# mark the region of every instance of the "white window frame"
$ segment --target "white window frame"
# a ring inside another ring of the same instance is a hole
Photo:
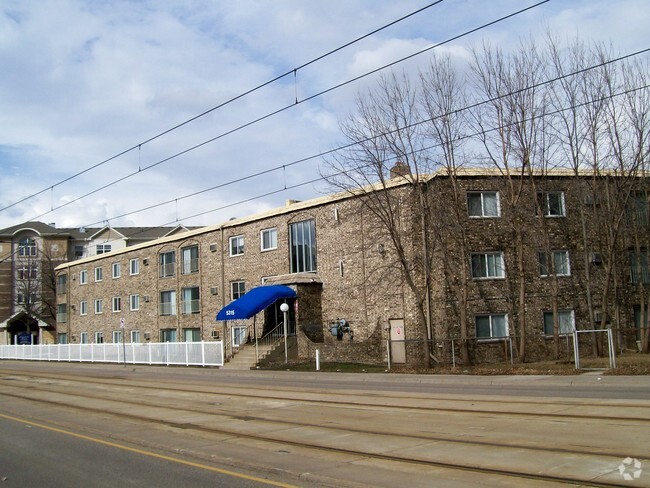
[[[229,256],[232,257],[240,256],[244,255],[245,246],[244,235],[242,234],[238,235],[229,237]]]
[[[80,335],[80,343],[83,344],[87,344],[89,343],[88,332],[81,332]]]
[[[140,309],[140,295],[138,294],[133,294],[129,296],[129,303],[130,311],[136,311]]]
[[[170,278],[176,276],[176,250],[167,250],[159,253],[159,278]],[[168,263],[167,257],[172,258]]]
[[[115,296],[113,297],[112,298],[112,311],[115,312],[121,312],[121,297],[119,296]]]
[[[498,218],[501,216],[500,211],[500,195],[498,191],[489,191],[471,191],[467,192],[467,196],[468,216],[471,218]],[[488,214],[486,211],[487,208],[486,203],[486,195],[495,195],[496,203],[496,215]],[[475,196],[479,196],[481,209],[480,210],[480,214],[472,214],[471,210],[470,199]]]
[[[548,191],[544,192],[538,192],[538,198],[542,213],[544,217],[551,218],[557,218],[566,217],[566,212],[565,195],[564,191]],[[560,200],[559,201],[560,207],[560,213],[553,212],[553,214],[551,210],[552,208],[550,200],[551,196],[559,196]]]
[[[80,300],[80,315],[82,316],[86,316],[88,312],[87,302],[86,300],[82,300],[81,302]]]
[[[95,344],[99,344],[104,343],[104,341],[103,332],[99,331],[96,331],[94,334],[94,342]]]
[[[500,340],[509,337],[509,332],[508,313],[487,313],[485,314],[479,314],[475,315],[475,334],[477,339],[481,341]],[[489,336],[479,336],[479,332],[478,319],[486,317],[489,319]],[[504,319],[505,335],[501,335],[497,336],[494,335],[494,326],[495,328],[494,319],[498,317]]]
[[[137,344],[141,343],[141,334],[139,330],[132,330],[130,333],[130,342],[133,343]]]
[[[245,282],[244,280],[236,280],[238,281],[234,281],[230,282],[231,300],[235,300],[239,298],[244,294],[246,293],[246,289]],[[243,291],[240,289],[243,285]],[[237,290],[235,290],[235,287],[237,287]]]
[[[262,252],[274,250],[278,249],[278,242],[277,227],[273,227],[271,228],[263,229],[260,233],[260,247]],[[270,243],[268,247],[265,247],[265,236],[270,236],[269,239]]]
[[[232,347],[238,347],[246,343],[247,337],[247,326],[232,326]]]
[[[99,282],[103,281],[103,267],[99,266],[94,268],[94,276],[95,282]]]
[[[112,244],[97,244],[96,247],[96,255],[99,255],[111,252],[112,248]]]
[[[121,344],[122,342],[122,330],[115,330],[113,331],[112,332],[112,342],[117,344]]]
[[[472,253],[470,260],[470,269],[471,275],[473,280],[481,280],[504,279],[506,275],[505,269],[504,254],[500,251],[495,252],[486,252]],[[479,270],[475,265],[475,257],[483,261],[477,264],[481,265]],[[496,262],[491,265],[490,260],[494,258],[498,258],[498,262]],[[480,275],[475,274],[476,269],[482,272]]]
[[[112,277],[113,279],[120,278],[121,276],[121,264],[118,262],[114,263],[112,263]]]
[[[103,300],[101,299],[95,299],[94,302],[94,312],[97,316],[97,314],[102,314],[103,312]]]
[[[81,270],[79,276],[80,285],[84,285],[88,283],[88,274],[87,270]]]
[[[559,276],[571,276],[570,254],[568,250],[554,250],[549,252],[541,251],[538,252],[538,264],[540,277]],[[566,266],[566,270],[562,270],[565,272],[557,273],[556,257],[561,255],[566,258],[562,261]],[[552,263],[552,267],[548,265]]]
[[[564,336],[571,335],[575,330],[575,314],[573,309],[566,309],[564,310],[558,310],[559,316],[559,335]],[[547,337],[554,337],[553,324],[553,311],[544,311],[543,314],[542,324],[544,336]],[[567,323],[562,321],[563,317],[568,318],[569,324],[569,330],[563,331],[562,323],[566,324]],[[551,330],[549,334],[547,327],[547,317],[550,318],[550,324]]]
[[[177,316],[177,303],[176,290],[163,290],[159,292],[159,315],[170,316]],[[162,299],[164,294],[169,296],[170,300],[164,302]],[[164,306],[168,304],[168,310],[166,310]],[[170,313],[162,313],[167,311]]]
[[[129,272],[131,276],[138,275],[139,273],[139,258],[134,258],[129,260]]]

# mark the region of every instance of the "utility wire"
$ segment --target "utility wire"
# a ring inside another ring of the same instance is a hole
[[[135,171],[109,183],[80,196],[39,215],[35,216],[32,220],[36,220],[54,211],[65,207],[134,176],[140,173],[188,153],[220,139],[286,111],[298,105],[309,101],[371,75],[434,49],[508,19],[546,3],[552,0],[545,0],[502,17],[435,44],[392,62],[314,94],[301,100],[298,100],[234,128],[158,161]]]
[[[390,133],[390,131],[376,136],[342,146],[286,164],[210,188],[175,199],[153,205],[131,212],[88,224],[84,226],[89,228],[96,224],[100,224],[136,213],[165,205],[175,201],[193,196],[241,181],[282,169],[286,166],[296,164],[328,154],[342,150]],[[607,61],[582,69],[524,88],[513,91],[492,99],[463,107],[441,115],[418,122],[409,127],[464,111],[487,103],[547,84],[550,84],[565,78],[616,62],[650,51],[650,48]],[[194,218],[211,213],[284,192],[293,189],[312,184],[344,173],[344,171],[339,171],[332,174],[281,188],[197,213],[185,216],[179,220],[184,220]],[[650,85],[644,85],[639,87],[628,89],[624,91],[595,99],[586,101],[543,114],[542,118],[549,117],[570,110],[650,88]],[[479,135],[503,129],[530,120],[525,119],[462,136],[459,140],[470,139]],[[442,146],[440,143],[414,151],[411,155]],[[176,223],[179,219],[174,220],[156,227],[162,227]],[[4,258],[0,262],[4,262],[19,251],[15,250],[11,255]],[[138,231],[124,237],[135,237],[142,232]],[[365,166],[371,167],[371,163]]]
[[[167,129],[137,144],[91,166],[64,179],[55,184],[36,192],[2,208],[0,208],[0,212],[10,208],[67,182],[103,165],[120,157],[136,149],[140,150],[142,146],[168,134],[190,123],[276,82],[298,71],[358,42],[400,22],[420,13],[427,9],[443,2],[445,0],[437,0],[402,17],[344,44],[290,70],[227,100],[205,111]]]

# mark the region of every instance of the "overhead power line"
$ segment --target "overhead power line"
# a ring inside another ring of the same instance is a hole
[[[63,204],[52,208],[48,211],[36,216],[32,220],[38,219],[54,211],[65,207],[132,177],[152,168],[176,158],[258,123],[290,109],[298,105],[312,100],[364,78],[439,47],[516,16],[546,3],[552,0],[544,0],[537,3],[496,19],[432,45],[392,62],[367,72],[302,99],[273,111],[190,147],[142,168],[75,198],[67,201]]]
[[[50,186],[19,200],[0,209],[0,212],[13,207],[45,192],[50,191],[57,187],[118,158],[136,149],[140,150],[144,144],[145,145],[211,113],[249,95],[288,76],[296,73],[298,71],[354,44],[422,12],[434,6],[443,2],[445,0],[437,0],[429,4],[380,27],[353,40],[346,43],[271,79],[225,101],[205,111],[167,129],[141,142],[64,179]]]

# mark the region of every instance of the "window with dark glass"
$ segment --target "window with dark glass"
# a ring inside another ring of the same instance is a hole
[[[159,258],[160,266],[160,273],[159,275],[161,278],[166,277],[173,277],[175,274],[175,251],[170,251],[161,253]]]
[[[290,249],[290,273],[313,272],[317,270],[317,254],[316,237],[315,220],[312,219],[295,223],[289,225]]]

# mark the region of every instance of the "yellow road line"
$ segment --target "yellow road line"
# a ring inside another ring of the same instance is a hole
[[[268,485],[285,488],[299,488],[299,487],[285,483],[273,481],[228,470],[210,466],[148,451],[119,444],[84,435],[20,418],[0,413],[0,417],[32,426],[59,433],[99,444],[116,448],[159,459],[189,466],[201,469],[261,483]]]

